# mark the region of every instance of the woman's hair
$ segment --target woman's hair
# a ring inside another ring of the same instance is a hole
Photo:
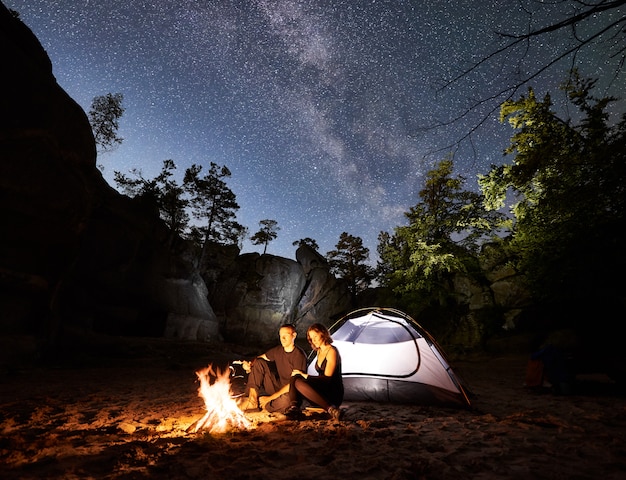
[[[333,343],[333,340],[327,328],[323,324],[319,323],[315,323],[308,327],[307,332],[307,339],[312,346],[309,334],[312,330],[316,332],[321,336],[322,341],[327,344]]]

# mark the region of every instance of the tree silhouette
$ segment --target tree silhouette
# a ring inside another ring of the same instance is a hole
[[[450,144],[436,147],[431,153],[451,151],[467,140],[473,145],[473,135],[491,118],[498,112],[501,104],[514,99],[550,68],[564,61],[570,62],[567,71],[573,71],[582,53],[596,47],[604,61],[603,69],[612,84],[623,70],[626,59],[626,15],[621,8],[626,4],[626,0],[603,0],[588,2],[577,0],[557,0],[551,4],[519,1],[519,6],[527,16],[527,21],[521,24],[518,32],[495,32],[500,45],[444,82],[437,90],[438,95],[457,88],[460,82],[466,80],[472,81],[471,76],[475,74],[486,77],[491,80],[484,94],[471,99],[468,105],[446,119],[423,127],[424,131],[448,127],[463,122],[464,132]],[[566,32],[565,42],[561,48],[551,48],[551,54],[541,63],[530,63],[536,59],[535,53],[544,44],[555,44],[553,34]],[[558,20],[545,25],[545,17],[553,13]],[[497,79],[493,77],[492,71],[500,72]],[[541,9],[551,9],[549,13]],[[571,12],[564,16],[562,12]]]
[[[189,217],[186,211],[188,203],[184,195],[184,189],[172,177],[176,167],[173,160],[169,159],[163,161],[162,171],[153,179],[145,179],[140,170],[132,168],[131,172],[135,178],[129,177],[117,171],[114,172],[114,181],[123,192],[132,197],[140,196],[155,203],[159,211],[159,215],[165,222],[174,234],[183,235],[188,226]]]
[[[319,250],[319,246],[315,240],[309,237],[305,237],[305,238],[300,239],[292,243],[293,246],[302,247],[300,246],[306,245],[310,247],[314,250],[317,251]]]
[[[501,119],[516,129],[507,152],[515,157],[511,164],[494,166],[488,174],[478,178],[489,208],[499,208],[512,190],[518,200],[512,209],[515,221],[509,248],[518,270],[524,273],[537,300],[557,306],[562,316],[566,308],[572,309],[571,318],[578,317],[585,307],[594,311],[619,303],[623,297],[623,281],[615,280],[613,273],[626,264],[622,235],[626,225],[626,117],[618,124],[610,124],[608,111],[615,99],[610,97],[596,98],[591,94],[596,82],[577,77],[575,72],[573,81],[564,85],[574,109],[578,110],[577,122],[562,119],[553,109],[550,94],[539,100],[532,89],[519,99],[502,104]]]
[[[117,133],[119,128],[119,121],[125,110],[122,105],[123,99],[123,95],[120,93],[113,94],[109,93],[103,96],[97,96],[93,99],[88,116],[91,125],[95,140],[100,152],[106,152],[112,150],[121,144],[123,140]]]
[[[173,160],[165,160],[161,172],[153,179],[145,179],[139,169],[131,169],[132,178],[115,170],[114,179],[119,188],[126,194],[132,197],[139,196],[153,200],[158,207],[160,216],[174,233],[191,240],[203,248],[204,253],[208,242],[225,243],[236,243],[241,249],[241,244],[247,233],[247,229],[235,221],[235,214],[238,207],[235,195],[225,183],[224,178],[230,176],[230,171],[225,167],[219,167],[213,162],[208,174],[201,178],[202,167],[195,165],[185,170],[183,185],[178,184],[173,178],[176,166]],[[191,225],[188,211],[191,207],[194,218],[207,222],[203,226]]]
[[[337,275],[346,280],[352,297],[353,303],[356,299],[357,294],[369,287],[374,276],[373,269],[365,263],[369,258],[369,249],[363,246],[363,241],[361,237],[356,237],[351,235],[344,231],[340,236],[335,250],[329,251],[326,255],[332,273]]]
[[[264,245],[263,255],[265,254],[267,249],[268,243],[273,240],[277,238],[277,233],[280,229],[277,225],[277,221],[268,219],[266,219],[259,222],[261,229],[257,232],[250,238],[251,242],[255,245]]]
[[[185,171],[184,180],[184,186],[190,197],[189,201],[194,218],[205,222],[201,227],[195,227],[202,236],[204,246],[210,241],[220,243],[238,243],[243,227],[235,221],[236,213],[239,208],[234,192],[229,188],[225,181],[231,174],[230,170],[225,166],[220,167],[211,161],[209,171],[205,176],[201,176],[202,167],[194,164]]]

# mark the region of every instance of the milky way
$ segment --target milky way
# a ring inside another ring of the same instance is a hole
[[[439,160],[453,153],[457,172],[467,178],[467,188],[475,188],[476,175],[508,159],[502,155],[512,131],[497,121],[497,105],[512,93],[505,89],[519,79],[532,75],[544,61],[566,50],[571,41],[568,32],[559,32],[497,57],[454,82],[448,82],[507,41],[495,32],[523,33],[567,16],[564,6],[512,1],[303,1],[269,0],[230,1],[4,0],[34,32],[50,56],[58,83],[87,111],[94,96],[122,92],[125,110],[119,133],[125,140],[115,151],[101,155],[97,161],[111,186],[114,172],[139,168],[147,179],[157,175],[165,159],[175,160],[180,177],[189,165],[226,165],[233,173],[228,182],[239,203],[238,221],[256,233],[263,218],[278,221],[278,239],[269,244],[268,253],[294,258],[293,241],[309,236],[318,242],[322,255],[334,247],[343,231],[362,237],[374,260],[378,233],[405,223],[403,213],[416,203],[425,174]],[[574,59],[585,76],[604,75],[613,79],[610,87],[619,91],[626,82],[623,74],[613,80],[614,66],[602,54],[607,44],[598,44]],[[571,55],[530,82],[541,95],[549,90],[558,100],[557,87],[573,63]],[[447,127],[429,128],[457,117],[473,106],[477,107]],[[263,250],[246,241],[243,252]],[[592,32],[593,24],[580,26]],[[606,23],[606,16],[593,20]]]

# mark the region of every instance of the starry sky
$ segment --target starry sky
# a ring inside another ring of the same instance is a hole
[[[375,262],[378,233],[405,224],[404,212],[417,203],[426,173],[442,158],[453,154],[456,170],[467,179],[466,188],[476,189],[476,175],[511,159],[502,156],[513,130],[498,122],[498,105],[510,95],[517,99],[528,87],[511,92],[508,87],[538,71],[542,64],[572,47],[571,30],[554,32],[497,56],[459,79],[455,78],[508,41],[496,32],[523,33],[562,19],[572,12],[562,2],[446,0],[151,0],[1,0],[31,28],[50,56],[58,84],[88,112],[94,96],[122,92],[125,112],[120,122],[121,147],[98,157],[105,179],[114,186],[113,173],[140,169],[145,179],[158,175],[166,158],[175,161],[180,182],[186,167],[198,163],[207,172],[210,162],[228,166],[233,175],[226,180],[241,205],[236,219],[254,234],[263,218],[278,221],[278,238],[269,244],[267,253],[295,259],[294,241],[307,237],[317,240],[322,255],[334,248],[342,232],[361,237]],[[574,63],[585,76],[600,77],[598,94],[621,94],[626,84],[625,73],[614,74],[619,58],[608,55],[624,45],[609,39],[610,31],[575,57],[569,55],[532,79],[531,84],[540,96],[549,90],[558,109],[563,96],[556,90]],[[624,6],[578,25],[578,36],[589,35],[626,14]],[[246,240],[242,253],[264,250]]]

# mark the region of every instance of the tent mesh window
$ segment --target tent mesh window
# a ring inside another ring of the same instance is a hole
[[[413,341],[419,336],[416,331],[411,332],[406,326],[398,322],[373,319],[369,321],[356,323],[351,320],[349,320],[333,334],[333,338],[336,340],[354,343],[377,344],[399,343],[404,342]]]

